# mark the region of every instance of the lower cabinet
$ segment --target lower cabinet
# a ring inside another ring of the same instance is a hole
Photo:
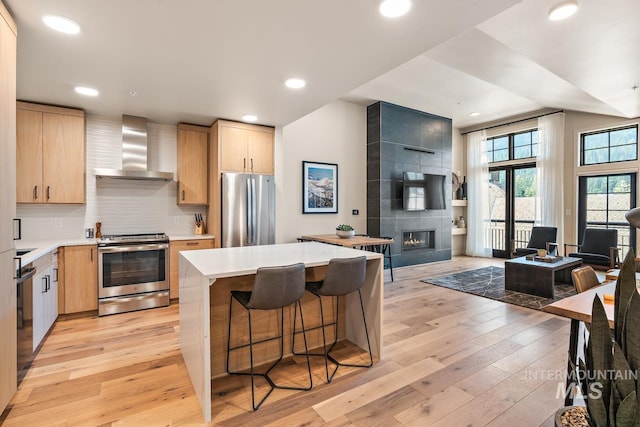
[[[81,246],[67,246],[62,248],[64,264],[63,268],[64,294],[64,298],[60,299],[64,301],[64,313],[68,314],[86,311],[97,310],[98,306],[98,257],[96,245],[85,245]]]
[[[33,351],[37,348],[57,318],[58,316],[58,274],[57,251],[49,253],[35,261],[36,273],[32,279],[32,292],[33,298],[32,302],[33,306],[32,310],[33,334]]]
[[[173,299],[179,298],[179,252],[182,251],[204,249],[210,249],[214,247],[214,239],[209,239],[178,240],[170,242],[170,298]]]

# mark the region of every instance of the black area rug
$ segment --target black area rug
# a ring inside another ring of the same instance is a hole
[[[504,268],[490,266],[478,269],[465,271],[446,276],[420,280],[423,282],[440,286],[500,301],[525,307],[540,310],[545,306],[554,302],[575,294],[573,285],[556,283],[554,286],[554,299],[546,298],[504,289]]]

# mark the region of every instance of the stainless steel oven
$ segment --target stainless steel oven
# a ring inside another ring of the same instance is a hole
[[[166,235],[160,233],[146,235],[117,235],[105,236],[98,242],[98,271],[99,291],[98,310],[100,316],[169,305],[169,242]]]

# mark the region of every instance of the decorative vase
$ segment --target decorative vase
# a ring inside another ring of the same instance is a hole
[[[466,200],[467,198],[467,189],[466,176],[464,176],[463,179],[463,183],[460,185],[461,195],[460,199]]]
[[[355,230],[344,231],[342,230],[336,230],[336,235],[341,238],[350,238],[354,236],[355,234]]]
[[[585,407],[577,406],[567,406],[563,407],[556,411],[554,419],[556,427],[562,427],[566,425],[574,426],[579,427],[590,427],[590,418],[587,411]]]

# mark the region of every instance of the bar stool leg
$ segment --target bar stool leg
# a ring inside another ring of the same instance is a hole
[[[322,324],[318,327],[309,328],[310,330],[319,328],[322,330],[323,346],[323,353],[307,353],[311,356],[323,356],[325,359],[325,370],[327,382],[331,383],[336,373],[339,366],[356,367],[368,368],[373,366],[373,358],[370,343],[363,303],[360,289],[358,289],[361,309],[367,342],[370,362],[367,364],[349,364],[341,362],[329,354],[334,348],[337,343],[339,326],[339,318],[338,314],[339,300],[339,296],[335,296],[334,321],[328,324],[324,323],[324,308],[321,295],[312,294],[319,299],[321,319]],[[332,324],[334,325],[334,340],[327,349],[326,327]],[[300,332],[296,332],[296,312],[294,309],[294,327],[292,339],[292,353],[298,355],[303,355],[295,352],[295,335]],[[329,361],[336,365],[330,374],[329,372]],[[301,316],[302,318],[302,309],[300,305]],[[306,330],[303,323],[303,331]]]
[[[329,354],[328,353],[328,358],[334,363],[339,366],[358,367],[364,367],[368,368],[373,366],[373,360],[368,331],[363,303],[360,289],[358,289],[359,296],[362,315],[365,331],[367,341],[368,349],[370,360],[369,364],[364,365],[358,364],[350,364],[344,363],[339,361]],[[337,333],[337,325],[339,317],[336,317],[336,335]],[[334,342],[329,351],[332,350],[336,343]],[[337,340],[337,334],[336,337]]]
[[[243,345],[231,348],[232,318],[233,296],[230,300],[229,311],[229,321],[227,347],[227,358],[226,367],[229,374],[250,376],[251,382],[252,407],[254,411],[258,410],[263,403],[275,388],[283,389],[307,391],[311,389],[313,385],[312,380],[312,375],[303,317],[300,302],[295,302],[295,307],[300,307],[301,313],[301,321],[303,329],[303,334],[309,381],[309,387],[298,387],[278,385],[269,377],[269,372],[274,369],[283,358],[284,350],[284,308],[280,308],[279,336],[271,339],[279,338],[280,342],[280,351],[279,358],[263,373],[255,372],[254,365],[253,348],[254,344],[252,329],[252,318],[250,309],[246,309],[248,321],[250,364],[250,373],[229,370],[230,350],[234,350],[248,346]],[[256,376],[263,377],[271,388],[256,405],[255,380]],[[266,340],[256,342],[259,343]]]

